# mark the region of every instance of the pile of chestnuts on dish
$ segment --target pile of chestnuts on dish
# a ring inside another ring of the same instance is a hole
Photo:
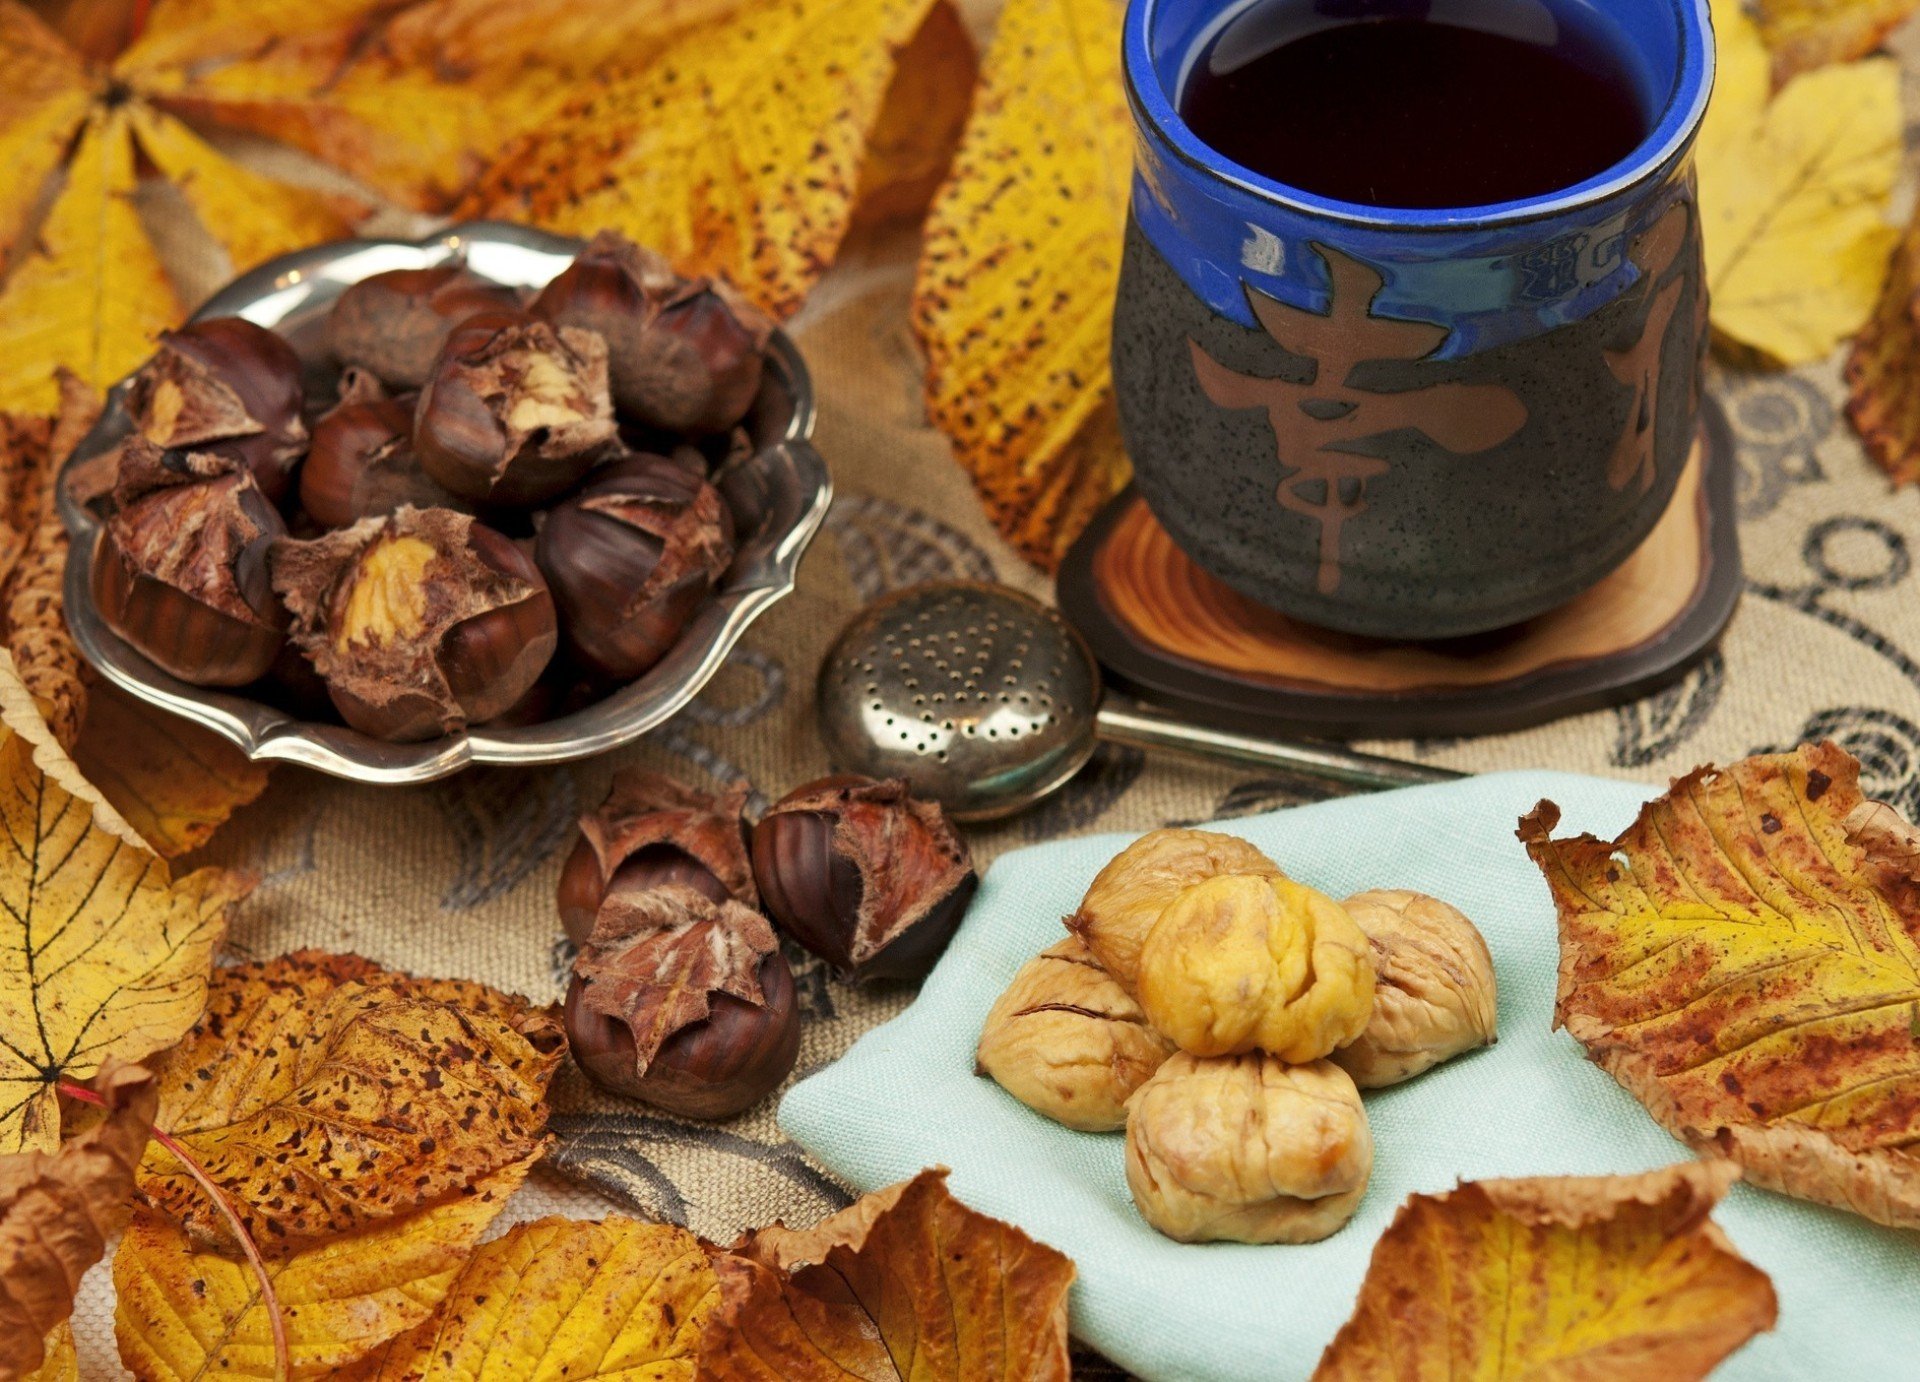
[[[581,819],[581,837],[562,869],[557,898],[561,924],[578,949],[563,1016],[574,1060],[599,1086],[681,1116],[717,1120],[742,1113],[778,1087],[796,1063],[801,1033],[793,974],[781,947],[782,935],[853,981],[918,980],[930,970],[961,921],[977,883],[968,848],[937,805],[912,798],[902,782],[836,775],[797,788],[749,825],[746,786],[710,795],[651,772],[628,770],[616,775],[604,804]]]
[[[91,588],[102,619],[171,676],[202,686],[243,687],[306,718],[335,717],[363,733],[393,742],[433,739],[490,721],[530,724],[579,707],[644,674],[668,652],[732,563],[737,533],[714,478],[751,447],[741,426],[758,394],[772,321],[717,281],[680,279],[656,254],[604,233],[531,300],[458,264],[377,274],[346,289],[326,321],[326,345],[341,373],[334,397],[308,398],[300,356],[276,333],[240,318],[205,319],[167,334],[124,393],[132,433],[109,460]]]

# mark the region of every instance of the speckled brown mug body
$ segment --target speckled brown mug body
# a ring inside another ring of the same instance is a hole
[[[1180,122],[1174,106],[1182,63],[1223,9],[1217,0],[1133,0],[1125,48],[1140,149],[1112,345],[1122,428],[1140,491],[1167,532],[1201,565],[1257,602],[1319,625],[1382,638],[1443,638],[1504,627],[1567,601],[1616,567],[1651,530],[1670,499],[1695,439],[1706,298],[1690,150],[1711,78],[1711,33],[1694,0],[1620,0],[1623,36],[1647,73],[1652,134],[1628,162],[1548,198],[1458,211],[1399,211],[1327,201],[1269,182],[1207,150]]]

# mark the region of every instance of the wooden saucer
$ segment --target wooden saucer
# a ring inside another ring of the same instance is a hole
[[[1715,403],[1705,400],[1700,435],[1668,510],[1640,548],[1598,585],[1556,610],[1501,631],[1427,644],[1376,640],[1315,628],[1256,604],[1207,573],[1180,551],[1131,487],[1110,501],[1071,548],[1058,575],[1058,606],[1089,642],[1113,685],[1216,726],[1342,738],[1447,736],[1511,731],[1564,715],[1634,699],[1677,677],[1714,643],[1736,606],[1742,583],[1734,504],[1734,461],[1730,433]]]

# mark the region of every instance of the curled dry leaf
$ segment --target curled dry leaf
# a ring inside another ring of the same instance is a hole
[[[812,1382],[816,1380],[913,1378],[914,1382],[1042,1382],[1068,1379],[1067,1294],[1075,1273],[1070,1259],[1009,1225],[972,1211],[947,1192],[944,1170],[926,1170],[910,1181],[869,1196],[810,1231],[764,1230],[714,1260],[722,1297],[701,1347],[699,1377],[717,1382]]]
[[[1727,1162],[1686,1163],[1639,1175],[1475,1181],[1446,1194],[1411,1196],[1377,1244],[1352,1317],[1324,1353],[1313,1382],[1393,1382],[1416,1377],[1578,1378],[1585,1382],[1693,1382],[1776,1320],[1777,1302],[1767,1274],[1741,1258],[1708,1216],[1739,1172]]]
[[[1730,1157],[1758,1184],[1899,1227],[1920,1228],[1920,1022],[1920,895],[1910,841],[1863,813],[1858,762],[1830,742],[1690,773],[1645,808],[1618,841],[1551,837],[1560,812],[1546,801],[1520,823],[1520,836],[1550,885],[1559,914],[1561,960],[1556,1019],[1670,1131],[1693,1147]]]
[[[1917,0],[1757,0],[1753,10],[1771,57],[1774,83],[1782,86],[1798,74],[1819,67],[1856,60],[1875,50],[1889,33],[1914,13]]]
[[[694,30],[654,53],[636,69],[595,73],[552,120],[512,142],[458,208],[463,213],[519,219],[574,233],[613,228],[663,254],[683,273],[722,276],[775,316],[789,316],[832,259],[852,219],[868,143],[894,76],[896,55],[920,29],[936,0],[745,0],[725,23]]]
[[[1897,486],[1920,480],[1920,384],[1920,215],[1919,211],[1900,240],[1874,312],[1852,344],[1844,369],[1848,390],[1847,414],[1869,455]]]
[[[472,982],[415,979],[355,957],[303,950],[277,959],[218,970],[208,990],[206,1014],[158,1067],[162,1090],[160,1122],[231,1196],[250,1234],[271,1255],[318,1236],[348,1232],[439,1202],[488,1174],[533,1155],[544,1145],[545,1089],[560,1059],[563,1037],[552,1012]],[[170,1155],[155,1150],[142,1165],[140,1188],[151,1204],[215,1243],[226,1231],[204,1195]]]
[[[286,1325],[292,1377],[330,1377],[429,1318],[459,1276],[488,1227],[535,1163],[531,1158],[503,1167],[436,1204],[313,1244],[266,1264]],[[209,1377],[274,1378],[273,1342],[257,1279],[246,1261],[224,1248],[206,1246],[160,1213],[137,1211],[115,1254],[116,1333],[121,1359],[141,1382],[178,1382]]]
[[[1886,223],[1902,150],[1898,65],[1886,58],[1832,66],[1797,76],[1770,100],[1769,60],[1757,29],[1736,0],[1713,0],[1719,64],[1713,101],[1696,147],[1712,324],[1719,335],[1781,364],[1798,364],[1823,357],[1867,319],[1883,282],[1896,232]]]
[[[703,1244],[682,1229],[615,1216],[598,1223],[549,1218],[522,1225],[476,1251],[451,1288],[439,1315],[341,1376],[352,1382],[419,1382],[477,1378],[654,1379],[658,1382],[692,1382],[700,1340],[718,1300],[714,1272]]]
[[[55,1085],[60,1080],[86,1081],[109,1056],[137,1060],[172,1045],[192,1026],[205,1007],[208,969],[225,932],[227,908],[251,890],[252,879],[223,869],[201,869],[178,880],[86,781],[55,742],[5,654],[0,652],[0,850],[0,947],[8,956],[0,968],[0,1153],[54,1146],[60,1124]]]
[[[934,200],[913,298],[914,327],[928,358],[926,396],[930,418],[951,438],[994,523],[1025,557],[1050,570],[1099,506],[1125,483],[1129,472],[1111,407],[1110,328],[1132,170],[1132,133],[1118,60],[1121,5],[1117,0],[1034,0],[1006,6],[984,63],[984,80],[949,178]]]
[[[48,1338],[58,1329],[70,1354],[72,1337],[64,1334],[82,1274],[104,1255],[107,1239],[124,1225],[133,1190],[135,1168],[148,1141],[158,1097],[153,1076],[140,1066],[108,1061],[94,1085],[105,1104],[105,1118],[54,1151],[26,1151],[0,1157],[0,1376],[17,1377],[61,1360],[49,1357]]]

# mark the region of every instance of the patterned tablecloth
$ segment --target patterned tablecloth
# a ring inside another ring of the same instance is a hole
[[[552,770],[479,769],[425,789],[372,789],[281,766],[264,798],[218,836],[205,859],[252,868],[264,878],[231,929],[235,955],[266,956],[304,945],[348,950],[422,974],[460,974],[548,1000],[561,997],[570,955],[554,914],[553,887],[579,812],[599,801],[613,768],[634,761],[699,782],[750,780],[757,807],[828,767],[813,731],[812,680],[836,629],[863,603],[913,582],[948,576],[1004,580],[1044,595],[1048,588],[989,529],[944,441],[923,422],[917,357],[906,324],[914,242],[901,237],[858,247],[837,266],[792,327],[813,369],[822,404],[816,441],[833,469],[839,496],[793,597],[766,615],[701,699],[633,751]],[[1920,809],[1920,490],[1889,491],[1844,422],[1837,360],[1787,374],[1714,368],[1709,382],[1736,434],[1746,593],[1720,648],[1670,688],[1640,702],[1504,737],[1371,745],[1468,770],[1542,766],[1660,783],[1695,765],[1830,736],[1864,760],[1866,789],[1911,813]],[[553,1166],[594,1193],[542,1178],[524,1191],[515,1213],[607,1211],[610,1201],[722,1241],[779,1217],[803,1225],[845,1202],[847,1193],[777,1133],[771,1106],[721,1126],[687,1123],[605,1097],[571,1071],[557,1081]],[[1298,783],[1105,748],[1086,771],[1044,806],[970,837],[982,866],[1008,847],[1090,830],[1128,830],[1249,813],[1305,799]],[[807,1023],[796,1077],[833,1060],[862,1032],[903,1009],[910,992],[856,992],[807,959],[796,970]],[[112,1375],[110,1310],[96,1272],[77,1320],[88,1377]]]

